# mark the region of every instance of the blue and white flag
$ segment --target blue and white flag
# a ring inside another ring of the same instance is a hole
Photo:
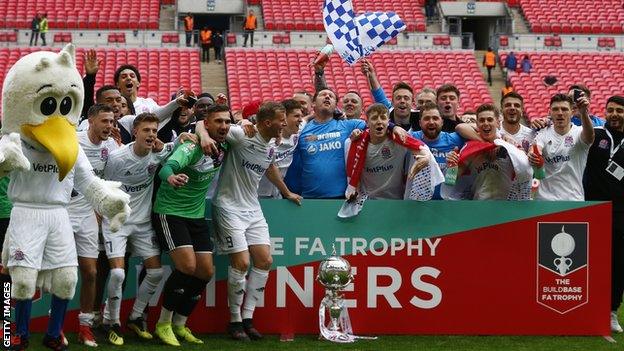
[[[370,12],[355,16],[351,0],[325,0],[323,15],[324,26],[331,41],[338,53],[348,64],[352,65],[361,58],[369,55],[379,47],[393,38],[406,28],[400,17],[393,12]]]

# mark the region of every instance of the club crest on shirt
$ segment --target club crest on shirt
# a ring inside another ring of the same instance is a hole
[[[564,142],[564,146],[567,147],[572,147],[573,145],[573,140],[572,136],[566,136]]]
[[[275,149],[272,147],[270,148],[269,149],[268,154],[267,156],[269,160],[272,159],[275,153]]]
[[[150,164],[147,169],[148,173],[151,175],[153,175],[155,173],[156,169],[159,166],[156,164]]]
[[[598,147],[602,149],[607,149],[609,146],[609,141],[607,139],[603,139],[599,142]]]
[[[316,154],[317,150],[317,149],[316,145],[312,144],[308,146],[306,150],[308,153],[308,154],[312,155]]]
[[[102,148],[100,154],[100,158],[102,161],[106,161],[108,160],[109,152],[107,148]]]
[[[384,146],[381,151],[381,155],[383,159],[388,159],[392,157],[390,148],[388,146]]]
[[[23,251],[21,249],[17,249],[14,253],[13,256],[15,260],[20,261],[25,259],[25,255]]]

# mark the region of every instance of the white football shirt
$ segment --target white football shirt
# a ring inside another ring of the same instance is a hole
[[[104,169],[104,178],[108,180],[118,181],[122,183],[121,189],[131,196],[129,205],[132,210],[131,214],[125,224],[141,224],[150,222],[151,217],[153,181],[158,165],[173,151],[173,143],[167,143],[161,152],[157,153],[151,152],[147,155],[143,157],[137,156],[133,150],[134,141],[112,152]]]
[[[88,132],[84,131],[85,132],[78,132],[77,135],[79,143],[91,165],[94,172],[98,177],[103,177],[103,171],[109,156],[112,152],[118,148],[117,143],[110,137],[96,145],[91,142],[88,136]],[[72,197],[68,209],[69,214],[77,217],[88,216],[93,213],[93,208],[90,203],[82,194],[79,193]]]
[[[287,172],[288,168],[292,162],[294,152],[298,143],[298,134],[293,134],[287,139],[282,139],[281,143],[276,146],[275,156],[275,160],[274,162],[278,168],[283,179]],[[277,188],[265,175],[261,180],[259,184],[258,195],[262,197],[281,198],[281,194]]]
[[[522,149],[527,153],[529,148],[533,143],[536,135],[536,131],[521,124],[518,132],[514,134],[509,133],[503,128],[500,129],[501,135],[507,135],[511,137],[515,142],[522,146]]]
[[[22,141],[22,152],[30,162],[30,170],[24,171],[11,171],[10,176],[10,181],[7,191],[8,197],[14,205],[23,205],[42,208],[53,207],[66,207],[70,200],[72,189],[76,188],[78,192],[85,192],[95,176],[87,158],[81,147],[78,148],[78,155],[75,165],[62,181],[58,180],[59,168],[51,153],[37,150],[28,144]]]
[[[584,193],[582,180],[590,145],[585,144],[581,139],[582,127],[573,125],[570,130],[566,135],[560,135],[555,131],[553,125],[539,132],[536,138],[536,144],[542,148],[542,152],[545,162],[545,171],[546,177],[540,181],[535,199],[543,200],[584,201]]]
[[[258,198],[258,188],[260,180],[264,175],[270,164],[274,162],[276,150],[274,138],[267,143],[258,132],[253,138],[247,137],[239,126],[232,126],[226,138],[230,146],[220,173],[218,186],[213,199],[213,204],[218,207],[230,209],[234,211],[256,211],[261,209]]]

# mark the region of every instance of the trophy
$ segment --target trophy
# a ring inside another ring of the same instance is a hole
[[[566,256],[570,255],[574,252],[575,246],[575,241],[573,237],[569,234],[565,232],[564,226],[562,226],[562,231],[554,236],[551,242],[551,249],[558,257],[553,260],[553,263],[561,275],[565,275],[572,265],[572,259]]]
[[[352,329],[347,309],[344,303],[343,295],[341,293],[353,280],[353,276],[351,272],[351,267],[348,261],[336,254],[335,246],[332,246],[332,255],[321,262],[319,268],[317,279],[325,288],[326,293],[319,307],[319,326],[322,338],[330,341],[342,343],[349,343],[353,342],[358,338],[375,339],[373,338],[356,336],[352,334]],[[330,317],[329,326],[326,325],[325,321],[326,309]]]

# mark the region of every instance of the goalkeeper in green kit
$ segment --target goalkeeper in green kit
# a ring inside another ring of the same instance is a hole
[[[225,139],[230,127],[229,108],[225,105],[211,105],[204,113],[204,126],[210,137],[217,143],[219,152],[212,156],[206,156],[199,145],[189,142],[179,145],[168,159],[159,174],[163,182],[158,191],[153,208],[152,223],[161,246],[170,255],[175,267],[165,283],[163,291],[164,298],[160,317],[154,333],[167,345],[180,346],[179,340],[197,344],[204,342],[196,338],[185,324],[187,319],[201,298],[201,294],[214,272],[212,252],[213,246],[210,236],[208,223],[205,218],[205,201],[207,190],[218,172],[222,162],[226,148]]]

